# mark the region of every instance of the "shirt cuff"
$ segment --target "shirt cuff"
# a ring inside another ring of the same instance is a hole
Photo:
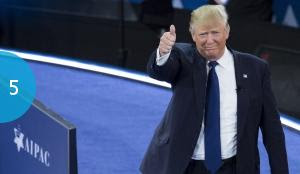
[[[167,61],[170,55],[170,52],[162,56],[160,56],[159,51],[159,49],[157,49],[156,58],[156,63],[159,67],[160,66],[164,65]]]

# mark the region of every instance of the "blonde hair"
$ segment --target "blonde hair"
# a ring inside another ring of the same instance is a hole
[[[197,24],[198,25],[204,25],[210,22],[218,20],[219,21],[223,22],[229,30],[228,19],[228,15],[223,5],[203,5],[196,9],[191,13],[190,25],[189,30],[192,35]]]

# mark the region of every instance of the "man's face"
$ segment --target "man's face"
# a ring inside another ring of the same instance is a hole
[[[216,60],[220,58],[224,53],[225,48],[226,44],[226,40],[228,39],[229,33],[229,25],[227,29],[225,24],[219,21],[213,21],[206,24],[201,24],[195,27],[193,34],[192,32],[192,37],[194,41],[196,44],[197,49],[200,53],[204,57],[209,60]]]

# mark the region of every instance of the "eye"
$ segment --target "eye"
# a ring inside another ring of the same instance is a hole
[[[200,33],[199,35],[200,37],[204,37],[208,35],[208,33],[206,32],[204,33]]]

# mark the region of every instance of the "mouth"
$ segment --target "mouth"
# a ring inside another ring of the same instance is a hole
[[[205,50],[210,51],[211,50],[215,50],[217,48],[205,48]]]

